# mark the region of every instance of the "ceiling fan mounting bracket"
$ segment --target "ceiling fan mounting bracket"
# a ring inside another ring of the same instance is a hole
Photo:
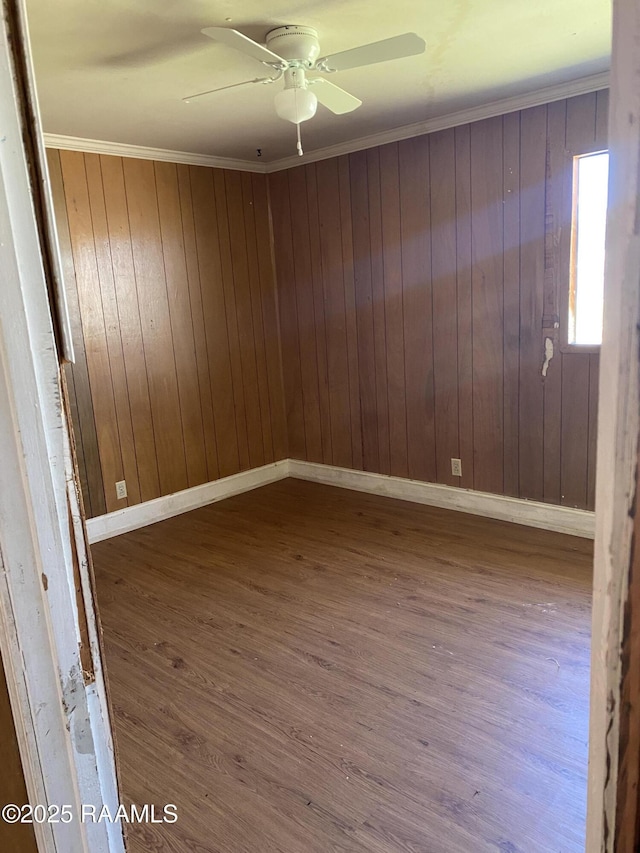
[[[290,25],[276,28],[268,32],[266,36],[266,43],[267,47],[290,64],[296,64],[302,67],[311,68],[320,54],[320,48],[317,31],[311,27]]]

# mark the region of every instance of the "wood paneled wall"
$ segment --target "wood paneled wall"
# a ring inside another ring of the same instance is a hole
[[[572,506],[594,508],[598,354],[564,350],[560,347],[563,288],[568,288],[572,155],[606,147],[607,92],[599,92],[269,175],[278,284],[290,456],[297,458]],[[553,339],[554,351],[546,377],[542,375],[545,336]],[[463,478],[451,477],[451,457],[462,458]]]
[[[49,165],[77,359],[66,371],[86,513],[91,517],[281,459],[287,455],[276,300],[266,176],[260,175],[51,149]],[[128,499],[116,499],[115,482],[126,480]]]

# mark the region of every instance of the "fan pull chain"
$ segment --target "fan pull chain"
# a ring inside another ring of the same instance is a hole
[[[300,125],[299,123],[296,125],[297,129],[297,149],[299,156],[303,156],[303,151],[301,141],[301,136]]]

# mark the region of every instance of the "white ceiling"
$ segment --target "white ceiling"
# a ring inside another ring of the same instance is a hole
[[[348,115],[335,116],[319,105],[316,117],[302,127],[305,151],[311,151],[504,98],[606,71],[609,67],[611,15],[610,0],[320,0],[222,1],[210,0],[27,0],[32,46],[43,125],[48,133],[256,161],[256,148],[262,149],[262,163],[295,154],[295,127],[277,117],[272,104],[276,86],[248,86],[185,105],[181,99],[192,93],[264,75],[265,66],[199,34],[203,26],[230,26],[261,42],[272,27],[288,24],[311,25],[318,30],[323,55],[409,31],[417,32],[427,42],[426,54],[333,75],[331,80],[361,98],[363,106]]]

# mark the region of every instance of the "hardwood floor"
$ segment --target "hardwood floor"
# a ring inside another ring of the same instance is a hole
[[[214,853],[486,853],[577,853],[584,849],[590,625],[591,543],[572,537],[293,480],[287,480],[93,546],[124,798],[135,803],[177,804],[178,823],[131,826],[129,852]]]

